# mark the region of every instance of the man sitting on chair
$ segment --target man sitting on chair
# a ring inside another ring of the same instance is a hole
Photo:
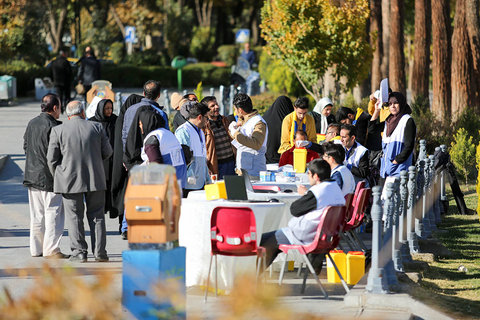
[[[291,204],[290,211],[293,216],[288,223],[287,227],[278,230],[263,234],[260,245],[266,249],[266,266],[270,265],[281,251],[279,249],[279,244],[295,244],[306,245],[313,241],[324,210],[327,206],[340,206],[345,205],[345,200],[341,190],[336,182],[330,180],[330,174],[331,170],[329,165],[325,160],[316,159],[308,164],[308,175],[309,181],[312,186],[309,190],[303,185],[298,185],[298,192],[302,197]]]

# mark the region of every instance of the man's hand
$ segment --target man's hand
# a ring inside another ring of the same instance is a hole
[[[301,184],[297,186],[297,191],[300,195],[304,195],[308,190],[304,185]]]

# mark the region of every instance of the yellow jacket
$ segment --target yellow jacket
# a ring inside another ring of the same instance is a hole
[[[281,140],[281,144],[278,150],[280,154],[289,149],[294,145],[291,141],[291,134],[292,122],[294,118],[295,112],[294,110],[293,112],[287,115],[284,119],[282,123]],[[317,142],[315,122],[314,118],[310,115],[306,113],[305,118],[306,132],[309,141],[313,142]]]
[[[390,115],[390,112],[388,108],[383,108],[380,110],[379,119],[380,122],[384,122],[386,118]],[[375,110],[375,106],[376,100],[370,100],[368,104],[368,113],[372,116]]]

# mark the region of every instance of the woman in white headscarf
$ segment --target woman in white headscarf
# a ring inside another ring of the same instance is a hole
[[[333,108],[333,103],[330,98],[324,97],[317,102],[312,112],[312,114],[315,120],[316,130],[316,134],[326,134],[328,125],[335,122],[335,116],[331,113]]]

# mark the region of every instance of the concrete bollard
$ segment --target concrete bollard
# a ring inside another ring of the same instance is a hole
[[[417,236],[415,232],[415,228],[414,224],[416,219],[414,215],[416,203],[416,167],[411,165],[408,169],[408,181],[407,186],[408,190],[407,213],[407,238],[409,246],[410,252],[414,253],[418,253],[419,251]]]
[[[122,92],[116,92],[115,95],[115,101],[114,108],[113,112],[118,116],[119,115],[122,104]]]
[[[430,164],[430,160],[427,156],[424,161],[425,161],[424,172],[424,182],[422,188],[423,188],[423,192],[422,196],[423,200],[422,207],[422,219],[424,227],[424,232],[425,238],[427,238],[431,236],[431,229],[429,215],[429,187],[430,179],[429,170]]]
[[[225,102],[225,87],[222,85],[220,85],[219,90],[219,96],[217,100],[220,104],[219,106],[220,108],[220,114],[222,115],[226,115],[225,112],[226,110],[224,100]]]
[[[384,204],[384,215],[385,219],[384,226],[384,233],[383,240],[382,249],[379,256],[380,261],[380,265],[383,266],[385,274],[389,287],[396,285],[398,282],[396,276],[393,260],[393,254],[392,249],[394,240],[393,237],[393,223],[394,201],[394,183],[390,182],[385,185],[386,191],[386,198]]]
[[[400,182],[397,178],[393,184],[392,204],[393,202],[392,215],[392,258],[394,265],[395,270],[399,272],[403,272],[403,266],[401,256],[399,238],[400,240],[400,233],[401,231],[399,226],[400,214],[400,203],[401,205],[400,196],[400,192],[399,190]]]
[[[384,273],[383,265],[380,264],[380,258],[379,256],[382,242],[381,240],[382,230],[381,221],[383,213],[381,202],[381,197],[382,189],[379,185],[372,188],[373,202],[371,210],[372,224],[372,257],[370,270],[368,274],[368,280],[366,288],[367,291],[376,294],[388,292],[388,283]]]
[[[441,175],[441,188],[440,195],[441,201],[447,201],[447,198],[445,188],[445,170],[442,170]],[[440,147],[442,152],[445,153],[447,152],[447,146],[445,145],[441,145]],[[442,213],[443,211],[443,204],[442,206]]]
[[[425,161],[421,160],[416,164],[418,165],[417,174],[416,191],[417,189],[416,196],[416,202],[415,200],[416,205],[414,205],[415,211],[415,232],[418,238],[422,239],[426,238],[422,216],[423,216],[423,198],[424,184],[425,178],[424,173]]]
[[[430,162],[429,169],[429,180],[428,191],[429,189],[428,196],[428,202],[429,206],[428,215],[430,223],[431,231],[433,231],[437,230],[436,222],[435,201],[435,179],[436,175],[435,174],[434,163],[435,159],[434,155],[430,155],[429,158]]]
[[[234,93],[235,89],[234,85],[230,85],[229,100],[229,107],[228,105],[229,114],[233,114],[233,107]]]
[[[408,175],[407,171],[403,170],[400,173],[400,200],[399,231],[399,238],[401,258],[403,262],[411,262],[411,257],[407,239],[407,225],[408,221],[407,214],[408,190],[407,186],[408,180]]]
[[[210,96],[215,96],[215,88],[211,87],[209,93]]]
[[[166,90],[163,90],[163,95],[165,111],[168,114],[166,115],[170,115],[172,108],[170,102],[170,100],[168,94],[168,90],[164,89]]]
[[[419,149],[419,153],[418,158],[419,160],[423,160],[427,157],[426,148],[426,140],[423,140],[423,139],[419,141],[420,146]]]

